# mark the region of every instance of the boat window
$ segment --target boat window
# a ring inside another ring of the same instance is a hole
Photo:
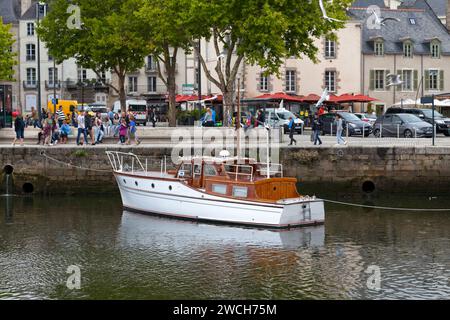
[[[192,175],[192,164],[188,163],[189,164],[183,163],[178,172],[178,177],[191,177]]]
[[[246,187],[237,186],[233,186],[233,196],[235,197],[239,197],[246,198],[248,195],[248,188]]]
[[[215,167],[212,165],[208,164],[204,166],[204,175],[207,176],[217,176],[217,172]]]
[[[195,164],[194,167],[194,175],[197,176],[201,175],[201,166],[202,168],[201,164]]]
[[[222,194],[227,194],[227,185],[217,184],[213,184],[212,187],[212,192]]]

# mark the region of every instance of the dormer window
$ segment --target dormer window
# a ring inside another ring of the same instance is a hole
[[[404,57],[407,58],[412,58],[413,54],[413,47],[411,42],[407,41],[403,43],[403,49]]]
[[[441,49],[440,44],[438,41],[433,41],[435,42],[431,42],[430,46],[431,56],[433,58],[440,58]]]
[[[382,40],[378,40],[374,42],[374,51],[376,56],[383,56],[384,54],[384,42]]]

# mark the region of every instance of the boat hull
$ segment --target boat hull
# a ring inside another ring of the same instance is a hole
[[[286,228],[322,224],[324,220],[324,205],[322,200],[318,199],[311,200],[305,199],[290,199],[284,203],[271,203],[233,199],[211,195],[188,186],[180,180],[169,180],[149,177],[135,176],[115,173],[124,208],[128,210],[148,214],[159,215],[174,218],[194,220],[218,223],[233,224],[272,228]]]

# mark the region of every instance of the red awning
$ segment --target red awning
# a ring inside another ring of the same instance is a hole
[[[181,103],[185,102],[198,101],[199,97],[198,95],[177,95],[176,98],[176,103]],[[202,95],[202,100],[206,100],[210,99],[216,101],[223,101],[223,96],[221,95],[214,96],[210,95]],[[211,99],[215,97],[217,98],[215,99]]]
[[[303,97],[291,95],[289,95],[283,92],[277,92],[279,93],[269,94],[264,94],[251,99],[249,100],[256,100],[275,101],[279,101],[283,100],[286,102],[303,102]]]
[[[356,95],[352,94],[344,94],[338,97],[336,102],[341,103],[351,103],[356,102],[365,103],[373,101],[376,101],[377,99],[364,95],[360,94]]]
[[[313,103],[317,103],[320,99],[321,97],[318,95],[314,94],[310,94],[302,98],[304,102]]]

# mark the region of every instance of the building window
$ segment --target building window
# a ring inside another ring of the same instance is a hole
[[[413,91],[413,71],[411,70],[402,70],[402,82],[403,80],[402,87],[402,91]]]
[[[403,46],[404,57],[407,58],[411,58],[413,56],[412,49],[412,43],[408,42],[405,42]]]
[[[296,71],[294,70],[287,70],[286,73],[286,79],[285,86],[286,92],[296,92]]]
[[[85,82],[87,79],[87,70],[80,66],[78,66],[77,71],[77,76],[78,82]]]
[[[157,69],[156,64],[154,60],[153,56],[148,56],[147,59],[147,70],[149,70],[153,71]]]
[[[132,76],[128,77],[128,91],[131,92],[137,92],[138,90],[138,78],[135,76]]]
[[[336,42],[332,40],[326,39],[325,42],[325,58],[329,59],[333,59],[336,58]]]
[[[36,84],[36,69],[34,68],[27,68],[26,71],[27,75],[27,79],[26,84],[29,86],[35,86]]]
[[[336,71],[325,71],[325,86],[329,92],[336,92]]]
[[[33,22],[29,22],[28,24],[27,22],[27,35],[30,36],[34,36],[35,32],[35,24]]]
[[[431,54],[432,58],[440,58],[440,44],[436,42],[432,42],[430,47],[431,51]]]
[[[217,176],[217,172],[214,166],[212,165],[206,164],[204,167],[204,175],[207,176]]]
[[[385,90],[385,70],[375,70],[374,89],[377,90],[382,91],[380,90]]]
[[[97,77],[97,81],[102,83],[105,84],[106,84],[106,73],[105,71],[101,71],[101,73],[100,71]]]
[[[157,78],[155,76],[151,76],[147,78],[147,87],[148,85],[147,91],[150,92],[155,92],[157,91],[157,87],[156,82],[157,84]]]
[[[377,56],[383,56],[384,54],[384,43],[381,41],[376,41],[374,45],[374,49],[376,57]]]
[[[36,48],[35,44],[27,44],[26,47],[26,61],[35,61],[36,59]]]
[[[56,68],[50,68],[49,67],[48,72],[49,85],[53,85],[57,83],[58,81],[58,69]]]
[[[435,91],[439,90],[439,71],[437,70],[429,70],[428,85],[429,83],[429,90],[435,90]]]
[[[259,91],[268,91],[268,76],[264,75],[264,73],[261,73],[260,76],[260,87]]]

